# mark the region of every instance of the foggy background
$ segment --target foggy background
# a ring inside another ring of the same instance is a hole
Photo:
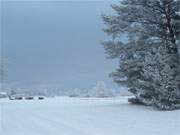
[[[116,85],[108,75],[115,69],[117,62],[113,62],[105,58],[104,49],[100,43],[108,38],[103,32],[102,29],[104,26],[101,16],[102,13],[109,14],[113,12],[109,4],[117,3],[117,0],[112,1],[108,0],[94,0],[84,1],[80,0],[66,1],[57,0],[51,1],[42,1],[16,0],[14,1],[2,0],[1,6],[2,16],[2,43],[3,55],[8,59],[7,70],[7,74],[4,82],[19,87],[33,87],[44,86],[61,88],[63,90],[76,88],[85,89],[91,88],[93,86],[99,81],[104,81],[108,87],[118,89]]]

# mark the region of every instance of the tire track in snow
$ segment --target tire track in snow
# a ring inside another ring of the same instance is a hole
[[[43,114],[38,111],[33,112],[32,110],[27,109],[22,106],[18,106],[16,107],[18,116],[23,116],[24,114],[24,113],[31,117],[30,119],[26,118],[26,121],[32,122],[32,126],[33,125],[45,130],[48,134],[49,131],[49,133],[48,135],[50,134],[57,135],[55,134],[60,135],[90,135],[86,132],[84,132],[67,124],[65,124],[65,123],[61,121],[62,122],[52,119],[49,118],[44,115],[45,116],[41,115],[38,115],[38,113]],[[22,124],[19,124],[23,126],[25,124],[23,124],[24,122],[22,121]],[[35,107],[34,110],[38,110],[39,109]],[[41,134],[44,135],[46,135],[46,133]],[[22,119],[20,118],[15,118],[18,119]]]
[[[46,123],[47,123],[51,126],[56,128],[60,130],[63,130],[65,134],[63,135],[73,135],[71,134],[76,135],[90,135],[86,132],[84,132],[67,124],[66,124],[63,122],[61,122],[48,118],[41,115],[42,116],[35,114],[32,113],[33,116],[37,116],[34,118],[37,118],[41,121],[46,121]]]

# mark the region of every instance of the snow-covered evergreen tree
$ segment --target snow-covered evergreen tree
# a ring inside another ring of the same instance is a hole
[[[86,97],[97,97],[101,98],[106,97],[112,97],[116,94],[114,94],[115,92],[116,91],[108,88],[107,88],[106,84],[102,81],[98,81],[100,82],[97,82],[95,86],[91,89],[85,92],[84,95]]]
[[[104,82],[100,81],[101,82],[98,82],[94,88],[93,89],[93,90],[95,97],[107,97],[112,96],[112,94],[110,90],[108,90]]]
[[[168,110],[176,109],[180,99],[180,62],[178,49],[180,45],[180,7],[180,1],[176,0],[122,0],[119,4],[111,6],[116,11],[116,15],[103,15],[103,19],[105,23],[106,27],[104,30],[108,35],[112,36],[112,41],[105,41],[103,44],[108,55],[108,58],[118,58],[119,62],[119,67],[111,75],[118,84],[127,86],[131,92],[135,95],[135,98],[128,100],[131,102],[142,103],[146,105],[153,105],[159,108],[159,109]],[[126,35],[128,41],[124,42],[121,40],[122,35]]]
[[[69,95],[69,97],[77,97],[81,96],[81,92],[82,93],[80,89],[76,88],[72,91],[71,92]]]

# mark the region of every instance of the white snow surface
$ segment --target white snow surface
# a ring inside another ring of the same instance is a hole
[[[78,98],[58,97],[53,98],[48,98],[44,100],[40,101],[36,100],[30,101],[21,100],[23,101],[11,101],[7,99],[0,99],[0,135],[180,135],[180,110],[172,111],[159,111],[154,109],[150,107],[146,107],[142,106],[132,105],[127,102],[127,97],[105,98]]]

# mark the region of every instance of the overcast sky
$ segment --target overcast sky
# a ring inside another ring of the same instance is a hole
[[[2,40],[3,52],[8,60],[8,74],[5,82],[17,84],[19,86],[51,85],[57,86],[63,89],[84,88],[89,88],[96,84],[97,81],[104,81],[109,87],[113,88],[117,87],[107,75],[116,68],[117,64],[105,58],[104,49],[100,43],[108,38],[101,30],[104,26],[100,16],[103,13],[111,14],[112,12],[110,5],[116,1],[99,0],[87,1],[80,0],[66,1],[57,0],[51,1],[44,1],[40,0],[36,1],[10,1],[2,0]]]

